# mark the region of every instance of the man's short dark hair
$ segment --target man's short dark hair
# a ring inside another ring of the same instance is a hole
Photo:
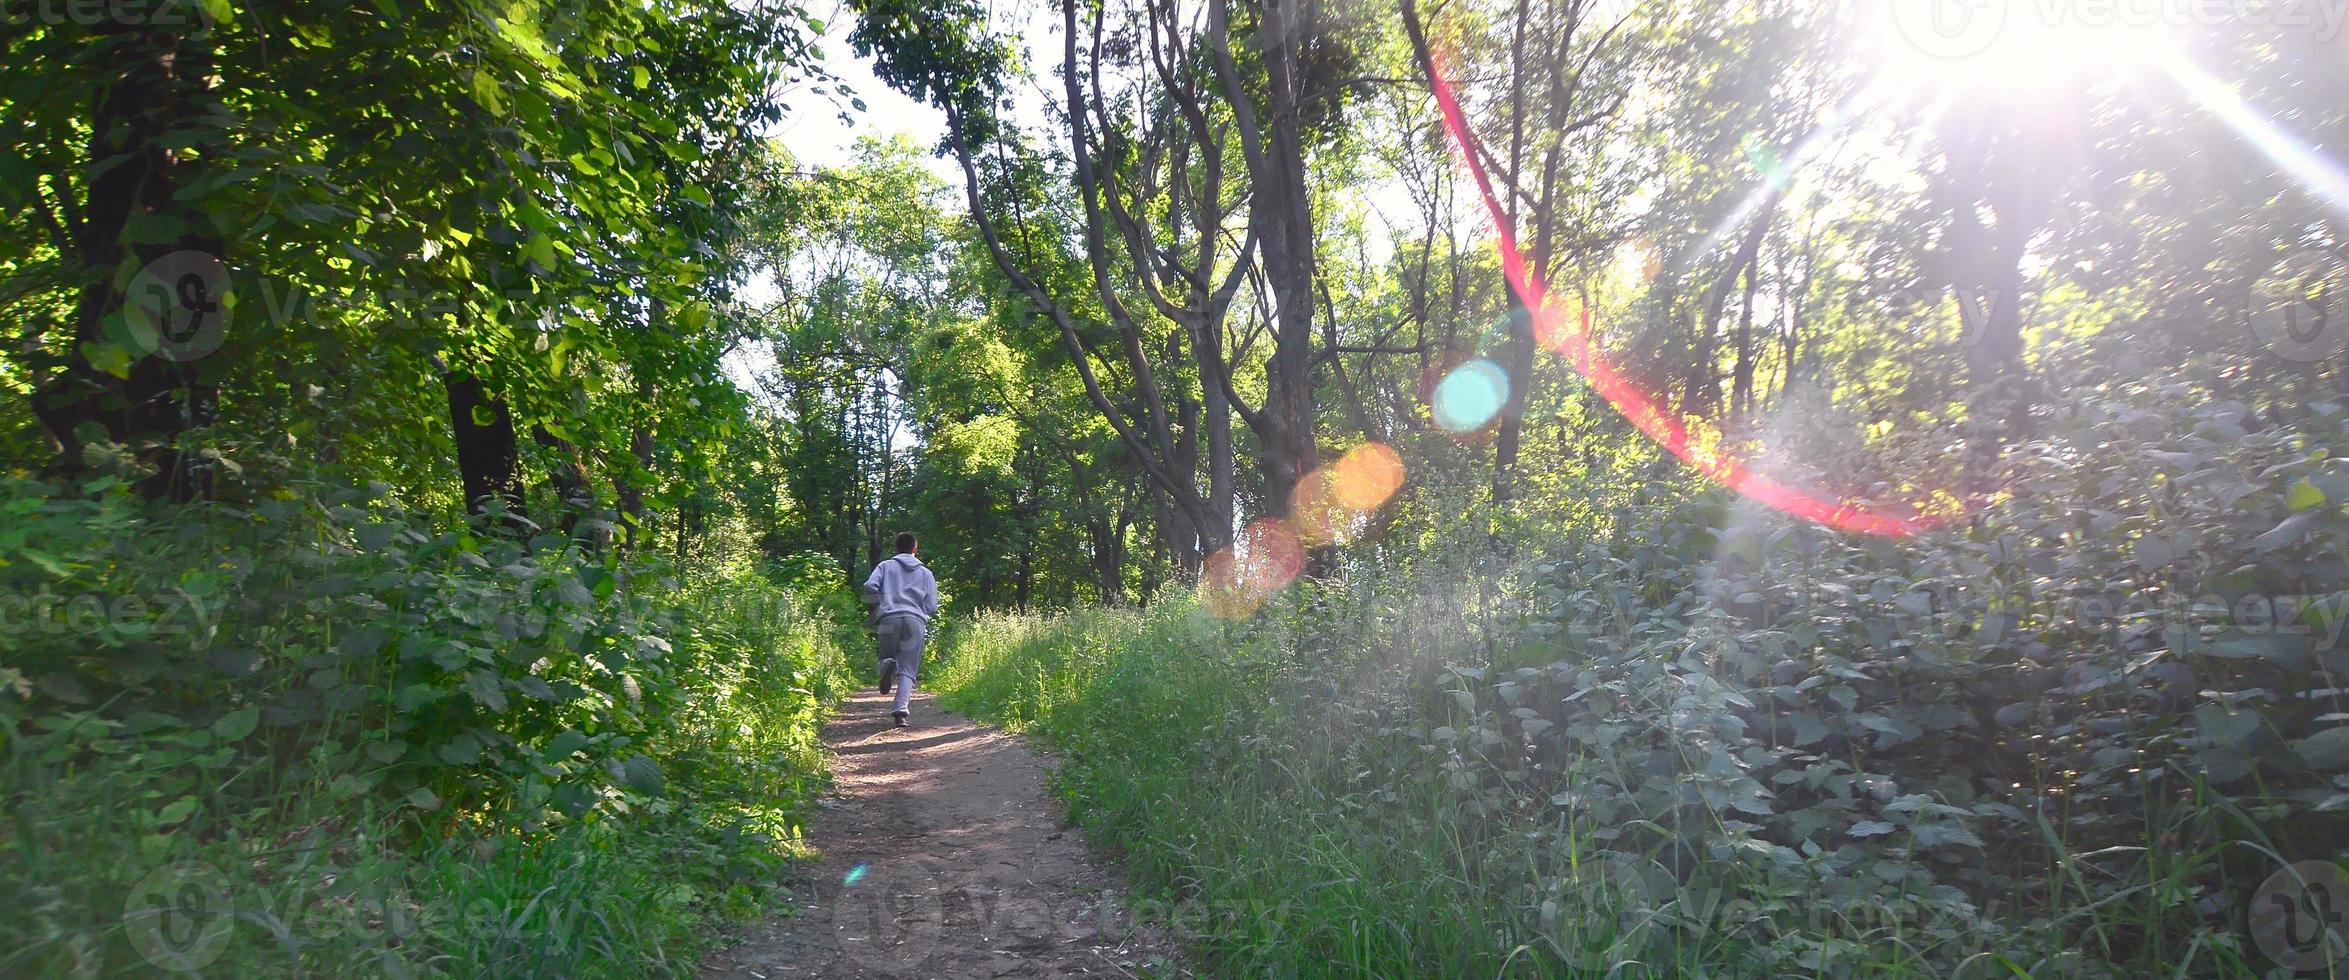
[[[901,554],[909,554],[915,552],[918,542],[916,535],[910,531],[898,533],[895,540],[896,553]]]

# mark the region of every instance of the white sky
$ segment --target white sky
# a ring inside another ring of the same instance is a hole
[[[852,159],[854,142],[862,136],[904,134],[925,148],[933,146],[945,135],[943,114],[934,108],[903,95],[873,76],[869,60],[856,56],[847,40],[856,23],[854,13],[835,0],[812,8],[828,27],[821,44],[824,67],[867,105],[864,112],[855,111],[848,98],[830,94],[816,95],[804,85],[785,96],[792,108],[772,131],[807,167],[847,165]],[[959,177],[940,159],[932,163],[941,176]]]

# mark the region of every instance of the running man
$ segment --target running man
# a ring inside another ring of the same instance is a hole
[[[909,700],[916,683],[928,624],[937,612],[939,601],[934,575],[917,559],[918,541],[913,531],[896,535],[896,555],[877,564],[862,587],[865,601],[875,606],[879,639],[879,692],[895,695],[892,717],[898,727],[908,727]]]

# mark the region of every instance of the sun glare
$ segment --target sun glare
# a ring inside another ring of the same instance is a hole
[[[2034,0],[1891,0],[1879,6],[1867,41],[1880,55],[1886,80],[1952,94],[2003,94],[2019,97],[2042,95],[2107,79],[2131,77],[2158,63],[2174,50],[2168,26],[2152,19],[2090,15],[2112,12],[2096,5],[2048,4]]]

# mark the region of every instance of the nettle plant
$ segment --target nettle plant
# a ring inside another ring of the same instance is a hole
[[[1725,531],[1716,502],[1676,502],[1629,512],[1610,540],[1588,540],[1538,566],[1523,647],[1495,665],[1452,668],[1421,737],[1473,811],[1554,825],[1556,866],[1524,900],[1546,929],[1573,893],[1599,888],[1627,917],[1608,943],[1737,944],[1764,966],[1855,967],[1891,938],[1930,962],[2016,947],[2023,935],[2106,962],[2176,954],[2188,947],[2245,966],[2244,898],[2262,878],[2293,859],[2336,859],[2349,814],[2349,653],[2340,641],[2349,608],[2349,414],[2330,402],[2287,413],[2132,383],[2075,394],[2049,414],[2037,438],[2009,453],[2006,499],[1962,526],[1904,541],[1840,536],[1767,515],[1733,509]]]
[[[391,500],[382,487],[285,490],[257,502],[161,508],[138,502],[107,480],[71,493],[19,480],[7,487],[7,529],[0,537],[0,593],[27,598],[26,613],[6,630],[0,709],[52,732],[138,735],[219,764],[267,762],[276,785],[249,784],[255,792],[312,784],[337,797],[387,796],[426,810],[518,810],[528,822],[627,807],[631,798],[660,791],[664,775],[644,744],[680,711],[697,651],[676,646],[689,621],[672,577],[659,564],[632,564],[498,514],[473,527],[447,529]]]

